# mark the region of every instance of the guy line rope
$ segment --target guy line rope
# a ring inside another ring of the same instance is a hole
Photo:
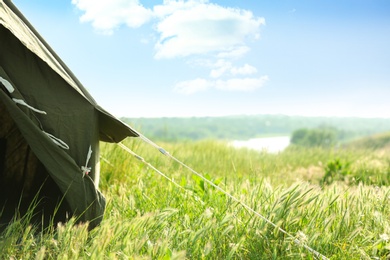
[[[231,199],[239,204],[250,212],[263,220],[270,225],[277,229],[282,233],[293,239],[293,240],[297,245],[301,246],[310,252],[316,257],[323,260],[329,260],[328,258],[319,252],[304,243],[285,230],[275,224],[243,202],[232,195],[211,181],[204,177],[204,176],[176,158],[164,149],[140,133],[137,133],[141,140],[154,147],[164,155],[168,157],[187,169],[191,172],[196,175]],[[176,186],[186,191],[183,187],[176,182],[165,174],[160,171],[148,162],[144,160],[144,158],[138,155],[129,148],[122,143],[118,143],[118,146],[125,150],[127,152],[132,155],[137,159],[151,168],[163,177],[171,182]]]

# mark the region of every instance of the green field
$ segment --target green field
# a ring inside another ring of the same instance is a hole
[[[0,259],[316,259],[312,253],[301,245],[306,245],[330,259],[390,259],[390,151],[388,147],[374,148],[361,145],[335,149],[290,147],[279,154],[261,153],[245,149],[234,149],[222,141],[191,141],[176,143],[158,143],[174,156],[275,224],[276,228],[254,214],[190,171],[139,140],[128,140],[125,144],[162,172],[174,180],[176,185],[114,144],[101,144],[102,170],[100,189],[107,198],[107,207],[103,221],[100,226],[88,233],[86,224],[73,225],[73,221],[58,226],[57,231],[49,230],[38,234],[24,219],[13,222],[1,235],[0,244]],[[291,236],[281,232],[279,228],[288,232]]]

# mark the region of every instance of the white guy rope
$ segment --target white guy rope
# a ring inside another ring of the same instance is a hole
[[[320,259],[325,260],[329,260],[328,258],[314,249],[304,243],[285,230],[275,224],[243,202],[232,195],[220,187],[209,180],[199,173],[176,158],[164,149],[149,139],[142,135],[138,133],[140,138],[147,143],[153,146],[163,154],[167,156],[181,165],[187,169],[224,194],[231,199],[238,203],[246,209],[272,226],[277,229],[284,234],[293,239],[296,244],[301,246],[310,252],[315,256]],[[132,151],[126,146],[122,143],[118,143],[119,146],[146,164],[157,172],[165,178],[174,183],[174,184],[184,190],[184,188],[175,182],[170,178],[154,167],[149,163]]]
[[[171,182],[176,186],[180,188],[185,191],[188,191],[185,189],[171,178],[166,175],[160,171],[151,164],[144,160],[145,159],[134,152],[129,148],[123,144],[121,143],[117,143],[118,147],[119,146],[127,152],[132,155],[146,165],[151,168],[163,177]]]

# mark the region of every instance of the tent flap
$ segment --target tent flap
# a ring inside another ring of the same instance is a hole
[[[105,200],[101,193],[96,189],[92,179],[88,176],[83,176],[80,168],[75,162],[62,148],[58,146],[34,124],[22,110],[18,108],[16,104],[6,95],[4,91],[0,91],[0,101],[4,103],[17,126],[34,153],[38,159],[42,162],[52,178],[59,187],[72,210],[72,213],[79,217],[79,221],[91,221],[91,227],[95,226],[101,221],[105,208]]]
[[[14,5],[10,0],[0,0],[0,103],[2,111],[7,111],[7,118],[2,122],[0,116],[0,127],[5,121],[13,123],[12,129],[16,129],[23,142],[23,147],[31,153],[31,157],[41,167],[40,176],[49,177],[51,182],[58,186],[59,193],[65,200],[73,215],[81,221],[89,221],[91,228],[99,224],[102,219],[105,207],[105,199],[98,189],[99,171],[99,141],[118,142],[129,136],[136,137],[138,133],[101,107],[97,103],[64,63]],[[10,139],[6,136],[0,136],[0,174],[13,174],[2,165],[4,161],[10,166],[10,160],[8,147]],[[26,153],[19,158],[31,158]],[[12,152],[18,153],[17,147],[13,147]]]

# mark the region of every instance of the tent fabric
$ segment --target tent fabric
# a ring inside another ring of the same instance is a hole
[[[36,176],[45,176],[53,182],[61,193],[58,199],[62,196],[70,209],[70,214],[77,216],[80,221],[90,221],[90,227],[94,227],[101,221],[105,206],[105,199],[98,189],[99,175],[99,141],[118,142],[127,137],[137,137],[138,133],[102,108],[96,102],[78,80],[10,1],[6,0],[0,0],[0,102],[24,139],[27,145],[27,149],[19,149],[20,158],[26,158],[26,165],[32,165],[35,157],[44,168]],[[7,157],[10,153],[7,143],[11,142],[10,137],[0,135],[0,155]],[[11,174],[3,164],[10,158],[4,158],[2,163],[0,158],[0,181],[8,179],[4,177]],[[24,174],[24,178],[37,179],[38,177],[30,176],[28,169]],[[26,151],[31,150],[34,156],[29,156]],[[5,128],[5,122],[0,122],[0,127]]]
[[[91,226],[95,226],[97,222],[100,222],[105,208],[105,201],[102,195],[96,188],[93,180],[89,175],[83,176],[80,165],[84,165],[81,161],[78,163],[62,148],[58,146],[30,119],[26,113],[21,110],[15,102],[14,102],[2,91],[0,94],[0,99],[6,106],[8,111],[21,133],[28,143],[35,155],[43,164],[48,171],[51,177],[58,186],[72,210],[71,215],[80,216],[79,221],[91,221]],[[69,140],[70,150],[73,142]],[[95,142],[94,148],[98,146]],[[90,175],[94,177],[97,175]],[[95,163],[92,161],[92,165]]]
[[[39,204],[34,206],[34,214],[37,220],[45,226],[49,224],[52,218],[55,222],[66,221],[68,212],[72,212],[67,201],[61,199],[64,197],[58,186],[50,176],[44,166],[34,154],[8,111],[7,107],[0,100],[0,120],[1,123],[0,132],[0,204],[3,210],[0,219],[0,230],[3,229],[3,223],[7,224],[14,216],[15,212],[13,209],[18,204],[18,214],[22,215],[26,214],[30,205],[34,204],[35,195],[39,192]],[[58,210],[53,217],[41,219],[39,212],[53,212],[56,206]],[[56,205],[62,200],[60,209]]]
[[[62,60],[57,55],[45,41],[28,21],[13,4],[10,0],[0,0],[0,24],[7,29],[28,49],[49,65],[49,67],[59,75],[74,89],[98,110],[100,119],[100,131],[101,139],[107,142],[119,142],[129,136],[137,137],[138,133],[115,117],[98,105],[92,97],[73,74]]]
[[[83,90],[79,88],[72,78],[68,75],[66,71],[45,46],[17,14],[12,11],[5,3],[0,3],[3,6],[0,10],[0,23],[10,31],[11,31],[13,35],[21,41],[28,49],[34,53],[44,61],[55,71],[71,85],[75,89],[82,95],[84,96]]]

